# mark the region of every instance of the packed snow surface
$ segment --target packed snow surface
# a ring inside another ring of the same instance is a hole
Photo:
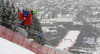
[[[80,33],[80,31],[76,30],[72,30],[68,32],[65,36],[59,43],[56,48],[63,50],[68,49],[70,47],[72,47],[77,38]]]
[[[33,52],[32,52],[29,50],[16,44],[9,41],[0,37],[0,54],[37,54]]]

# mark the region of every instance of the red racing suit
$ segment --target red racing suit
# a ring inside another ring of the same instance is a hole
[[[29,27],[30,26],[31,20],[31,11],[29,11],[29,13],[27,17],[25,17],[22,15],[22,11],[20,11],[18,15],[18,18],[23,21],[24,21],[24,25],[27,25],[27,23]]]

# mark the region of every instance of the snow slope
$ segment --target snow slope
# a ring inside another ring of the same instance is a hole
[[[71,47],[72,47],[77,38],[80,33],[80,31],[76,30],[72,30],[68,32],[66,36],[65,34],[65,36],[57,46],[56,48],[63,50],[67,49],[67,50]]]
[[[37,54],[32,52],[30,50],[26,49],[25,48],[11,42],[0,37],[0,54]]]

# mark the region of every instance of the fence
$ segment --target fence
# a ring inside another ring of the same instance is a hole
[[[7,29],[7,28],[0,25],[0,37],[4,38],[19,45],[28,49],[36,53],[37,54],[64,54],[61,52],[57,51],[53,49],[48,48],[40,45],[33,41],[31,41],[27,38],[24,36],[18,34],[14,32],[9,29]]]

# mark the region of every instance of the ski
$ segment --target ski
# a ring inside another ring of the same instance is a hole
[[[37,31],[30,29],[25,29],[23,25],[22,27],[21,24],[17,23],[8,23],[8,25],[11,25],[22,28],[31,33],[33,33],[38,36],[43,37],[43,33],[41,33]]]

